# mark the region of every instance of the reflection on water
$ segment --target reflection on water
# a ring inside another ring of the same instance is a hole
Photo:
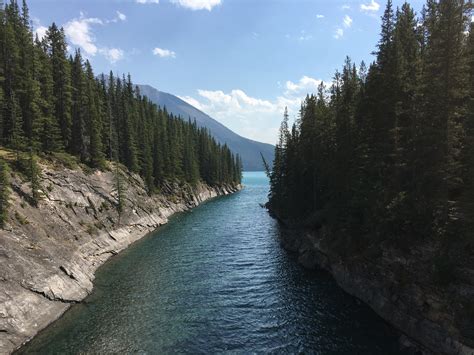
[[[85,303],[75,306],[21,351],[25,353],[188,353],[212,353],[221,352],[244,353],[336,353],[383,354],[396,353],[396,335],[370,309],[339,289],[329,275],[323,272],[310,272],[303,269],[278,244],[278,224],[258,205],[266,201],[268,182],[263,173],[246,173],[244,181],[246,187],[242,192],[213,200],[189,212],[174,217],[171,222],[114,258],[98,271],[93,294],[87,298]]]

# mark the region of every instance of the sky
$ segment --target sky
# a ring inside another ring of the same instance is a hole
[[[119,74],[130,73],[135,83],[151,85],[160,90],[174,94],[200,109],[242,136],[267,143],[275,143],[284,108],[288,107],[291,120],[296,118],[302,99],[309,93],[314,93],[320,82],[330,83],[336,69],[341,68],[347,54],[357,63],[363,60],[368,64],[372,61],[380,30],[380,18],[385,7],[385,0],[114,0],[28,0],[34,31],[41,37],[52,22],[64,27],[70,50],[80,48],[83,55],[91,61],[96,74],[112,71]],[[424,0],[411,0],[410,4],[419,12]],[[402,5],[402,1],[394,0],[394,6]]]

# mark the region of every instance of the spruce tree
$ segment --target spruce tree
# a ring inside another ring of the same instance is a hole
[[[8,218],[9,200],[10,193],[9,170],[7,163],[2,159],[0,159],[0,227],[3,228]]]

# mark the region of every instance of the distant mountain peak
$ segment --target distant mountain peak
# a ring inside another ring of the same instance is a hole
[[[148,97],[154,103],[162,107],[166,107],[167,111],[186,120],[190,119],[195,120],[198,126],[208,128],[217,141],[223,144],[227,144],[232,151],[240,155],[244,166],[244,170],[249,171],[260,171],[264,170],[261,154],[270,165],[273,161],[274,155],[274,146],[270,144],[255,141],[241,136],[232,131],[228,128],[205,113],[178,97],[169,93],[160,91],[149,85],[141,85],[136,85],[139,89],[141,94]]]

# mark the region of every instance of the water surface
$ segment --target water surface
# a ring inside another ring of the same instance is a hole
[[[263,173],[246,173],[244,177],[245,190],[233,195],[217,198],[191,211],[173,217],[170,222],[109,261],[98,271],[93,293],[81,304],[75,306],[60,319],[22,349],[21,353],[64,354],[73,353],[139,353],[143,354],[170,353],[259,353],[388,354],[397,352],[397,337],[391,329],[365,305],[343,292],[325,271],[306,271],[295,262],[294,257],[282,250],[278,241],[279,227],[258,204],[266,201],[268,182]]]

